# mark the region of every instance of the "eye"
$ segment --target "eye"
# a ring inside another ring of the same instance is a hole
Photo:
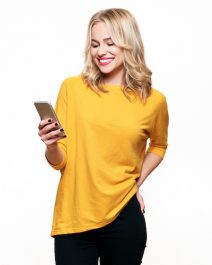
[[[115,45],[113,44],[115,43],[109,43],[106,45],[111,46]]]
[[[92,49],[93,48],[97,48],[99,46],[96,44],[91,44]]]

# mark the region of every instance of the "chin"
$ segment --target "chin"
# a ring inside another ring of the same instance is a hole
[[[105,74],[106,75],[112,73],[112,71],[106,71],[99,69],[101,73]]]
[[[98,67],[101,72],[101,73],[105,74],[109,74],[113,72],[114,69],[102,69],[102,67],[99,67],[98,65]]]

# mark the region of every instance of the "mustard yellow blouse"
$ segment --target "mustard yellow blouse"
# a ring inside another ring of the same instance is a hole
[[[118,85],[104,85],[109,92],[108,94],[102,93],[99,96],[88,87],[84,83],[80,75],[65,79],[62,84],[57,99],[55,110],[68,137],[59,141],[59,145],[64,153],[64,159],[59,165],[50,165],[54,168],[61,171],[61,177],[58,187],[54,211],[53,222],[51,236],[62,234],[81,232],[102,227],[113,221],[118,215],[121,210],[138,190],[136,182],[140,176],[145,152],[151,152],[156,154],[163,158],[167,147],[168,113],[166,100],[164,95],[156,89],[152,89],[152,93],[147,99],[146,104],[142,103],[138,97],[133,101],[128,100]]]

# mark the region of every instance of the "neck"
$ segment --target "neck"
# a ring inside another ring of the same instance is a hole
[[[124,85],[125,83],[125,72],[122,68],[120,71],[113,72],[109,74],[105,74],[103,78],[105,84],[114,85]]]

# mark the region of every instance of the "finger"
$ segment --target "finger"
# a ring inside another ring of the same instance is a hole
[[[46,118],[48,119],[44,119],[40,121],[38,128],[39,130],[43,129],[46,125],[50,124],[54,121],[50,118]]]
[[[56,122],[51,122],[53,123],[48,124],[41,129],[40,132],[41,135],[48,134],[48,133],[59,129],[58,125],[59,126],[60,125]]]
[[[53,130],[48,133],[44,134],[41,136],[41,140],[44,142],[46,142],[53,139],[58,138],[56,137],[62,138],[64,138],[58,135],[61,133],[61,129],[56,129],[58,130]]]
[[[144,212],[145,212],[145,206],[144,201],[142,196],[140,195],[138,199],[139,203],[140,203],[141,211]]]
[[[145,205],[143,204],[141,204],[141,208],[142,212],[145,212]]]
[[[142,208],[142,212],[145,213],[145,204],[143,202]]]
[[[55,143],[59,140],[63,138],[64,137],[59,136],[54,138],[53,138],[49,140],[45,141],[46,146],[47,146],[51,145]]]

